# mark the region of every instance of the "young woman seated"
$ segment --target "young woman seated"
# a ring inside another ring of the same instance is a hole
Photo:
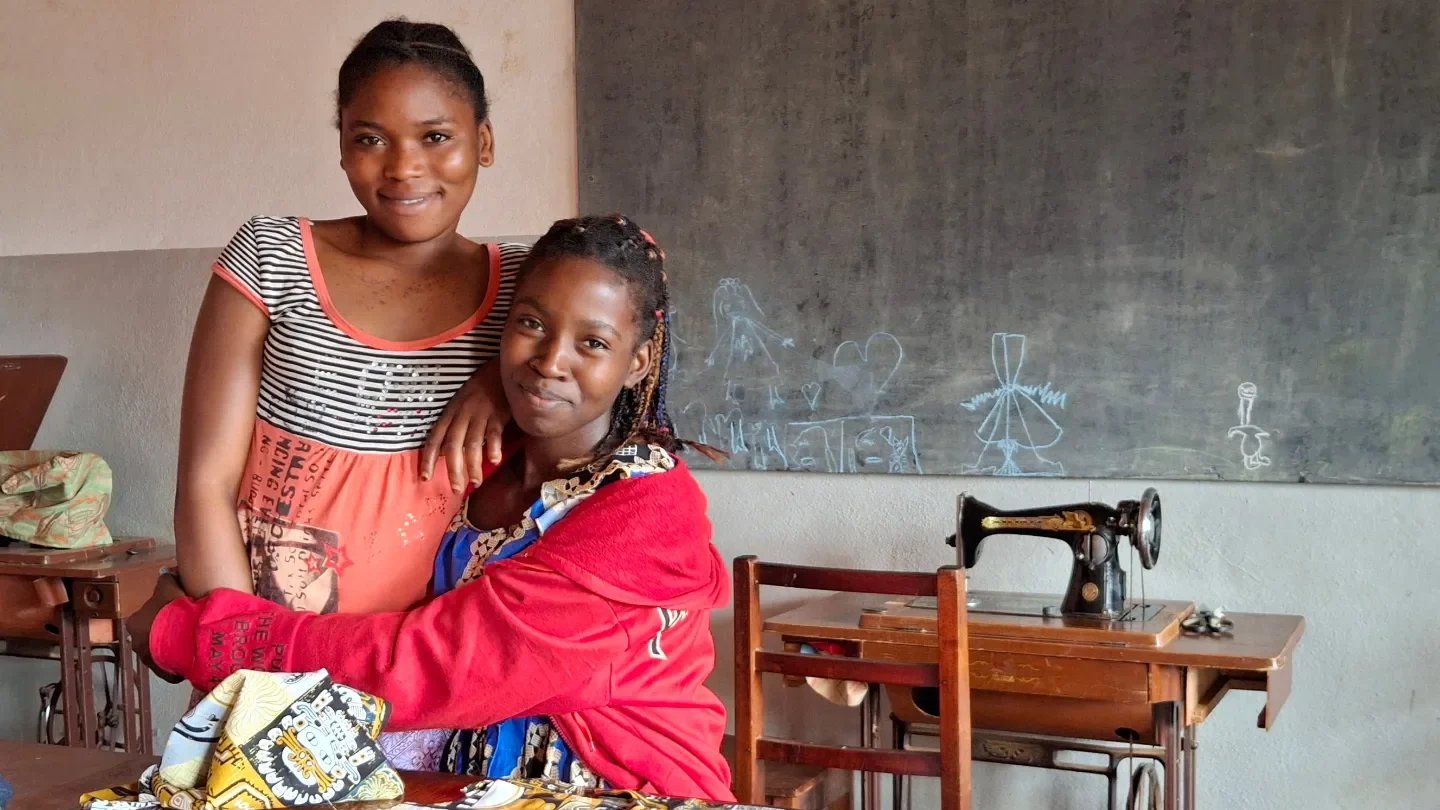
[[[328,670],[333,679],[390,701],[389,729],[412,731],[401,767],[422,767],[494,778],[538,778],[715,801],[733,801],[728,767],[721,753],[725,708],[704,683],[715,663],[708,616],[731,597],[727,567],[713,544],[704,495],[677,453],[681,445],[664,408],[670,345],[663,252],[626,217],[588,217],[558,222],[536,243],[518,274],[514,303],[504,327],[498,363],[514,425],[505,460],[468,497],[439,547],[432,600],[407,612],[323,615],[289,610],[264,599],[222,588],[201,599],[186,598],[173,578],[164,578],[151,602],[129,622],[138,650],[148,650],[155,668],[208,691],[236,669],[294,672]]]

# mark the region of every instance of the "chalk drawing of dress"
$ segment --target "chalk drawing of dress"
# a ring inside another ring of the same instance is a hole
[[[784,381],[775,355],[781,347],[793,347],[794,341],[777,333],[765,324],[765,315],[748,286],[733,278],[722,279],[713,296],[712,309],[717,340],[706,362],[706,366],[719,369],[726,383],[726,399],[734,401],[736,387],[767,387],[772,407],[783,403],[776,388]]]
[[[1019,334],[995,333],[992,337],[992,365],[1000,386],[961,404],[968,410],[973,410],[986,401],[994,402],[975,434],[984,446],[974,464],[962,466],[962,472],[1014,476],[1064,475],[1063,465],[1044,458],[1040,451],[1055,446],[1063,435],[1063,430],[1047,411],[1047,405],[1064,405],[1066,395],[1053,390],[1050,385],[1030,386],[1021,383],[1026,337]],[[1030,469],[1023,468],[1015,456],[1021,451],[1029,451],[1022,459]],[[1002,459],[986,461],[992,450],[999,450]]]

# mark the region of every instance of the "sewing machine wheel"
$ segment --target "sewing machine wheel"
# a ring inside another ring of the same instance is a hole
[[[1142,566],[1147,569],[1153,568],[1158,560],[1161,546],[1161,507],[1158,492],[1153,488],[1146,488],[1138,505],[1137,523],[1134,538],[1134,544],[1139,552]]]

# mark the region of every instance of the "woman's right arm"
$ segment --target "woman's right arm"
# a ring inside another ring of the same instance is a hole
[[[196,321],[187,366],[182,407],[174,528],[181,584],[189,596],[199,598],[220,587],[253,593],[247,548],[241,534],[236,507],[255,422],[263,347],[269,326],[269,316],[221,277],[212,276]]]

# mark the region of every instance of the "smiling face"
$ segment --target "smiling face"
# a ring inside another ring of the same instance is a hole
[[[479,168],[493,164],[493,135],[488,121],[477,122],[475,108],[451,81],[419,64],[405,64],[380,70],[361,83],[340,113],[341,163],[354,193],[374,226],[397,241],[408,243],[427,241],[454,231],[474,189]]]
[[[641,335],[631,292],[617,273],[602,263],[586,258],[561,256],[529,269],[521,280],[501,341],[499,360],[503,385],[516,424],[527,436],[544,439],[574,441],[570,451],[577,456],[588,453],[604,438],[610,427],[612,408],[622,389],[638,385],[650,370],[653,353],[649,335]]]

